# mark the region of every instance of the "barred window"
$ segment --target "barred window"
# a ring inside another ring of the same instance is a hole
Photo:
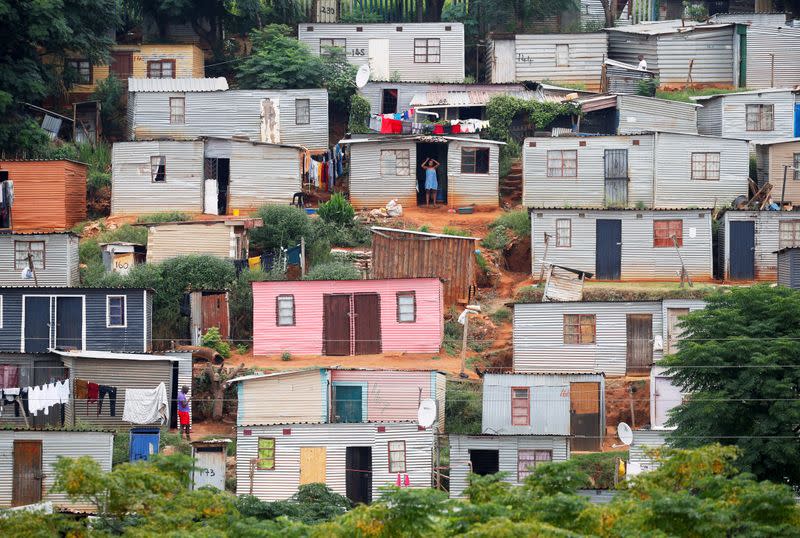
[[[297,125],[306,124],[310,124],[310,99],[295,99],[295,122]]]
[[[294,295],[279,295],[276,299],[276,324],[279,326],[291,326],[295,325],[295,312]]]
[[[14,241],[15,255],[15,269],[21,270],[29,267],[29,254],[34,269],[45,269],[45,241]]]
[[[774,106],[770,104],[748,104],[746,107],[746,131],[769,131],[774,130]]]
[[[596,341],[596,316],[593,314],[565,314],[563,317],[563,338],[564,344],[594,344]]]
[[[462,148],[461,159],[461,172],[467,174],[489,174],[489,162],[490,152],[489,148]]]
[[[381,150],[381,175],[386,176],[406,176],[410,175],[410,150]]]
[[[92,63],[87,59],[77,59],[75,60],[67,60],[67,65],[74,73],[76,77],[75,83],[86,84],[92,84]]]
[[[415,292],[411,291],[406,292],[399,292],[396,294],[397,306],[397,321],[401,323],[412,323],[416,321],[416,309]]]
[[[527,387],[511,387],[511,410],[512,426],[526,426],[530,425],[530,389]]]
[[[547,153],[547,177],[577,177],[577,150],[549,150]]]
[[[389,441],[388,444],[389,468],[390,473],[406,473],[406,442],[401,440],[402,441]]]
[[[150,156],[151,174],[151,182],[166,182],[166,156]]]
[[[571,219],[556,219],[556,247],[571,247]]]
[[[170,124],[185,124],[185,97],[172,97],[169,99],[170,113]]]
[[[147,78],[176,78],[175,68],[176,60],[172,59],[165,59],[167,60],[147,61]]]
[[[654,233],[653,246],[657,248],[664,247],[673,247],[677,243],[677,247],[682,247],[683,220],[678,219],[676,220],[658,220],[654,221],[653,226]],[[673,241],[673,235],[675,239],[675,244]]]
[[[258,447],[257,470],[275,470],[275,438],[270,438],[258,437]]]
[[[800,181],[800,153],[794,153],[793,156],[793,165],[795,169],[793,175],[793,179],[796,181]]]
[[[779,248],[794,247],[800,247],[800,220],[783,220],[779,222]]]
[[[440,63],[440,39],[436,38],[429,39],[425,38],[418,38],[414,40],[414,63]]]
[[[720,180],[720,152],[700,152],[698,153],[691,153],[691,179],[698,180]]]

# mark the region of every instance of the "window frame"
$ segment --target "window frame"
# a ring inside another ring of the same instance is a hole
[[[186,119],[185,96],[173,96],[169,98],[169,123],[175,125],[186,125]],[[181,102],[180,108],[183,114],[174,114],[174,107],[173,102]],[[182,118],[178,122],[176,118]]]
[[[556,248],[571,248],[571,230],[572,232],[571,223],[572,218],[560,218],[556,220],[556,231],[555,238]],[[565,222],[569,225],[567,231],[568,232],[566,244],[561,244],[561,235],[559,229],[559,224]]]
[[[319,38],[319,45],[320,55],[330,55],[330,49],[334,48],[338,48],[342,49],[346,51],[347,45],[347,38]],[[337,45],[336,42],[341,42],[341,45]],[[330,42],[329,44],[322,42]]]
[[[263,437],[259,436],[257,439],[257,446],[256,471],[274,471],[276,468],[276,437]],[[261,443],[262,440],[267,441],[271,441],[272,447],[271,446],[272,458],[261,458],[261,451],[270,449],[266,447],[262,448]],[[271,467],[262,467],[262,461],[271,461]]]
[[[795,169],[793,173],[793,181],[800,181],[800,153],[792,153],[792,162]]]
[[[562,149],[560,150],[548,150],[546,157],[546,169],[547,177],[564,178],[578,178],[578,149]],[[553,160],[560,160],[560,167],[551,167],[550,165]],[[575,165],[574,168],[567,168],[564,163],[574,161]],[[574,158],[565,159],[565,154],[570,153],[574,154]],[[565,173],[567,171],[573,171],[574,173],[569,175]],[[552,173],[557,170],[561,171],[559,174]],[[555,154],[559,154],[556,158]]]
[[[569,61],[570,57],[570,45],[567,43],[556,43],[555,46],[555,52],[554,57],[555,63],[555,67],[569,67],[570,65]],[[559,63],[559,53],[560,47],[566,47],[566,63]]]
[[[800,219],[783,219],[779,221],[779,249],[800,246]],[[783,236],[787,231],[791,233],[791,238],[787,243]],[[785,231],[790,225],[791,229]]]
[[[296,305],[295,298],[293,294],[281,294],[276,296],[275,301],[276,315],[275,324],[279,327],[283,327],[296,326]],[[291,303],[292,323],[281,323],[281,316],[280,312],[281,308],[280,304],[282,299],[291,299]]]
[[[524,386],[513,386],[512,385],[510,395],[511,426],[531,426],[531,391],[530,387]],[[515,403],[524,401],[525,414],[522,422],[517,422],[517,418],[514,413],[515,408],[523,408],[520,406],[515,407]],[[517,397],[514,392],[519,390],[527,392],[525,397]]]
[[[406,149],[380,149],[380,171],[382,177],[405,177],[410,176],[410,150]],[[388,162],[383,155],[389,155],[390,154],[394,155],[394,174],[390,173],[384,169],[384,163]],[[402,159],[408,163],[405,167],[398,167],[397,162]],[[398,153],[404,154],[405,156],[398,160]],[[402,169],[406,172],[401,173]]]
[[[415,64],[441,64],[441,38],[415,38],[413,44],[413,56]],[[431,52],[432,49],[436,49],[435,53]],[[436,60],[431,60],[432,56],[436,58]],[[433,40],[437,43],[432,44]]]
[[[670,231],[675,231],[677,247],[679,248],[683,247],[683,219],[657,219],[653,221],[653,248],[674,248],[675,245],[672,241]],[[663,230],[659,233],[658,227],[666,225],[667,235],[665,238],[663,235]],[[675,224],[678,223],[679,227],[675,230]]]
[[[151,79],[160,79],[169,78],[176,79],[176,59],[159,59],[157,60],[148,60],[146,66],[146,78]],[[164,64],[171,64],[171,77],[167,77],[163,76],[164,68],[163,70]],[[155,66],[158,66],[157,70],[160,76],[152,76],[156,70]]]
[[[26,258],[23,266],[18,266],[17,251],[17,244],[27,244],[27,253],[32,253],[31,245],[36,244],[42,244],[41,255],[41,267],[37,267],[37,261],[33,258],[33,270],[46,270],[47,267],[46,262],[46,241],[42,240],[14,240],[14,270],[23,270],[29,266]]]
[[[311,114],[311,106],[309,98],[297,98],[294,100],[295,108],[295,125],[308,125],[312,122],[310,120]],[[302,109],[299,105],[305,105],[305,121],[301,121],[301,117],[300,113]]]
[[[590,314],[576,313],[574,314],[563,314],[562,323],[563,345],[597,345],[597,326],[596,314]],[[592,332],[591,341],[583,341],[583,335],[582,327],[584,326],[583,319],[591,319]],[[567,327],[575,327],[578,329],[572,334],[568,334]],[[573,335],[575,341],[567,341],[572,339]],[[575,318],[575,322],[571,321],[571,318]]]
[[[157,155],[155,156],[150,156],[150,169],[151,183],[167,183],[166,164],[166,155]],[[157,171],[160,166],[164,169],[161,172]],[[161,161],[154,164],[154,158]],[[159,175],[163,176],[163,179],[157,179]],[[156,167],[154,170],[154,166]]]
[[[387,442],[388,463],[388,472],[393,474],[396,473],[407,473],[407,448],[405,440],[391,440]],[[393,454],[398,454],[402,452],[402,470],[397,470],[393,469],[393,464],[399,463],[398,461],[393,459]],[[402,450],[392,449],[392,443],[402,443]]]
[[[398,323],[415,323],[417,320],[417,310],[416,291],[400,291],[396,293],[396,318]],[[405,320],[401,319],[401,315],[400,302],[401,297],[412,297],[412,320]]]
[[[106,295],[106,328],[127,328],[127,323],[128,319],[127,312],[127,295]],[[122,299],[122,312],[123,324],[111,324],[111,299]]]
[[[691,180],[706,181],[719,181],[721,178],[721,156],[720,152],[691,152],[690,157],[690,176]],[[716,156],[716,177],[710,176],[709,159],[710,156]],[[696,169],[700,167],[695,165],[702,165],[702,176],[696,175]],[[699,160],[702,156],[702,162]]]
[[[380,109],[382,114],[392,113],[391,114],[397,113],[398,109],[399,88],[383,88],[381,92],[381,100]],[[387,92],[394,92],[392,99],[394,100],[394,104],[393,111],[389,112],[386,111],[386,100]]]
[[[491,153],[490,148],[478,147],[461,147],[461,174],[482,175],[487,175],[490,173]],[[486,171],[484,172],[478,170],[478,165],[479,161],[478,156],[478,152],[486,152]],[[472,163],[471,161],[472,171],[465,169],[465,163],[469,160],[465,158],[467,154],[471,154]]]
[[[517,460],[517,481],[521,482],[532,473],[535,468],[541,463],[553,462],[553,449],[544,449],[524,448],[522,449],[518,449]],[[523,460],[519,457],[521,453],[532,453],[533,458]],[[532,462],[532,465],[526,465],[525,470],[520,470],[520,463],[523,461],[527,461]],[[537,459],[537,455],[542,453],[545,453],[549,455],[549,459],[543,460]],[[523,477],[522,473],[526,473]]]
[[[77,59],[73,58],[66,60],[68,66],[77,73],[77,79],[73,84],[88,84],[90,85],[94,83],[93,68],[92,62],[87,58],[79,58]],[[80,64],[86,64],[87,74],[87,78],[83,79],[81,75],[82,68]]]
[[[765,103],[751,103],[745,105],[745,123],[746,131],[751,132],[760,132],[773,131],[775,130],[774,119],[774,105]],[[769,118],[768,127],[764,127],[765,119],[765,111],[769,110]],[[757,127],[751,127],[751,114],[756,116]],[[751,108],[757,108],[757,112],[751,112]]]

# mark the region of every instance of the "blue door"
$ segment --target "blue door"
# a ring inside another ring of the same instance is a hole
[[[795,104],[794,125],[794,137],[800,137],[800,104]]]
[[[147,460],[153,455],[158,453],[160,436],[160,429],[156,428],[137,428],[130,431],[130,448],[129,453],[131,462],[142,460]]]
[[[753,280],[755,276],[755,269],[754,265],[755,261],[755,234],[754,221],[731,221],[729,224],[729,278],[735,280]]]
[[[622,242],[621,233],[622,221],[617,219],[598,219],[596,222],[596,278],[600,280],[619,280],[621,275],[621,248]]]
[[[28,353],[41,353],[46,352],[50,346],[50,296],[27,296],[25,300],[24,350]]]
[[[335,391],[335,411],[338,422],[349,423],[357,423],[362,422],[363,415],[362,410],[362,386],[336,386]]]

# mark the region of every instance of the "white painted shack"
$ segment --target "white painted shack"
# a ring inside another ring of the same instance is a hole
[[[702,134],[745,139],[751,141],[770,141],[781,138],[786,139],[799,134],[795,132],[795,106],[799,92],[786,88],[774,88],[770,89],[695,97],[691,99],[704,106],[698,110],[698,131]]]
[[[592,273],[601,280],[680,281],[681,261],[692,280],[704,281],[712,279],[712,240],[711,211],[707,209],[666,210],[584,209],[547,209],[531,208],[532,242],[532,266],[534,279],[540,274],[542,260]]]
[[[589,208],[618,207],[643,207],[659,209],[677,209],[689,207],[712,207],[729,204],[738,196],[748,194],[748,141],[679,133],[657,132],[614,136],[572,136],[529,138],[525,140],[523,150],[523,204],[530,207],[560,207],[566,204]],[[577,267],[564,263],[570,267],[591,271],[588,267]]]
[[[328,94],[325,88],[278,90],[228,90],[226,79],[129,79],[128,110],[128,140],[192,140],[202,137],[242,138],[250,141],[301,145],[311,149],[328,148]]]
[[[429,157],[439,161],[437,202],[451,207],[471,205],[488,206],[499,206],[499,149],[503,142],[460,136],[419,135],[397,136],[371,135],[367,138],[341,140],[340,144],[348,146],[350,153],[350,201],[357,208],[382,207],[393,198],[403,206],[425,205],[425,171],[420,167]]]
[[[629,458],[626,473],[629,476],[635,476],[643,472],[651,471],[660,467],[660,463],[657,459],[657,450],[665,446],[671,430],[667,429],[642,429],[633,431],[633,441],[629,448]]]
[[[370,65],[371,79],[385,81],[463,82],[465,74],[464,41],[464,25],[457,22],[435,23],[369,23],[347,24],[298,24],[298,39],[309,46],[314,54],[324,54],[332,47],[344,49],[349,62],[355,65]]]
[[[718,244],[720,249],[721,271],[725,280],[768,281],[775,281],[777,277],[777,251],[784,248],[800,246],[800,211],[770,211],[728,210],[723,217],[719,232]]]
[[[647,63],[648,69],[658,72],[660,84],[666,86],[691,84],[710,85],[739,85],[741,37],[737,32],[735,23],[709,24],[678,20],[668,20],[608,28],[608,55],[611,59],[635,65],[639,64],[638,55],[643,55]]]
[[[147,224],[148,233],[146,263],[158,263],[174,257],[193,254],[214,256],[225,259],[246,259],[249,251],[249,230],[262,224],[261,219],[237,217],[224,218],[196,221],[153,223]]]
[[[111,215],[127,215],[171,211],[181,211],[189,213],[230,214],[235,210],[252,210],[266,203],[289,204],[294,193],[301,190],[300,160],[302,147],[225,139],[210,138],[203,140],[117,142],[112,149],[112,188]]]
[[[546,81],[556,84],[582,84],[589,90],[598,91],[601,85],[603,62],[608,55],[608,35],[603,32],[591,33],[524,34],[512,35],[490,34],[487,45],[486,60],[488,79],[493,83],[505,83],[527,81]]]
[[[680,388],[674,384],[671,377],[666,374],[665,368],[655,366],[651,371],[650,382],[650,427],[654,429],[663,429],[669,417],[670,411],[682,403],[684,398],[684,394]]]
[[[754,144],[755,148],[757,168],[757,179],[759,188],[763,187],[767,182],[773,186],[772,194],[774,201],[790,201],[795,205],[800,206],[800,138],[782,140],[757,142]]]
[[[470,474],[487,475],[503,472],[507,473],[503,480],[517,486],[521,484],[537,465],[549,462],[559,462],[568,460],[570,456],[569,437],[560,435],[449,435],[450,453],[450,498],[464,498],[464,491],[469,484],[468,479]]]
[[[56,478],[54,466],[59,457],[74,458],[89,456],[98,463],[102,471],[109,472],[112,466],[114,432],[99,430],[95,431],[62,429],[58,430],[34,430],[6,429],[0,431],[0,508],[23,506],[43,502],[51,502],[56,509],[71,511],[94,512],[97,508],[87,501],[71,501],[65,493],[55,493],[51,491]]]
[[[79,273],[78,236],[70,232],[56,232],[52,233],[18,233],[0,234],[0,286],[53,286],[58,287],[75,286],[79,285]],[[32,269],[35,275],[22,274],[27,269]]]

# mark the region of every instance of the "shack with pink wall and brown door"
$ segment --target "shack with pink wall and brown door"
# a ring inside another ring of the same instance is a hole
[[[437,278],[407,278],[371,280],[334,281],[253,282],[253,320],[254,355],[268,355],[286,352],[302,355],[356,355],[392,352],[419,353],[439,353],[443,335],[442,281]]]

